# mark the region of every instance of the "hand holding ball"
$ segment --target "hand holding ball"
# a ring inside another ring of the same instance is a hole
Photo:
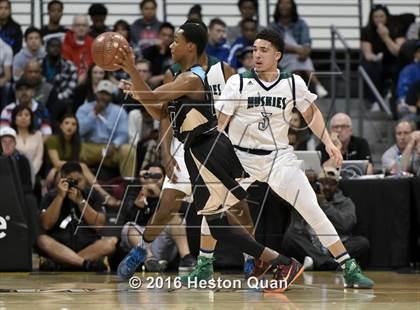
[[[118,56],[120,47],[122,49],[124,45],[129,46],[129,44],[125,38],[121,35],[117,33],[113,32],[105,32],[96,37],[92,45],[91,51],[93,60],[95,64],[108,71],[115,71],[120,69],[117,64],[115,60],[115,56]]]

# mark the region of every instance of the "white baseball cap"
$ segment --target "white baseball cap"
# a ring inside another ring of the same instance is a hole
[[[113,83],[111,81],[107,80],[101,80],[98,84],[97,88],[96,89],[96,93],[103,91],[104,91],[112,95],[114,91],[115,88]]]
[[[13,128],[9,127],[1,127],[0,130],[0,138],[6,136],[10,136],[14,138],[15,140],[16,138],[16,132]]]

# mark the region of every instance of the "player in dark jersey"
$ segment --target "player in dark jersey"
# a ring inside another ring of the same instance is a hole
[[[171,49],[173,60],[181,65],[181,73],[177,75],[174,81],[166,84],[152,91],[143,80],[135,68],[133,51],[128,47],[124,45],[116,59],[120,66],[130,75],[137,98],[154,117],[159,118],[163,107],[170,101],[176,114],[174,135],[184,143],[185,153],[185,160],[193,187],[194,204],[200,214],[206,217],[211,233],[215,239],[230,244],[276,268],[274,279],[281,283],[286,280],[287,286],[278,286],[274,290],[278,292],[284,291],[303,271],[302,265],[294,259],[286,257],[256,242],[250,234],[240,225],[233,213],[228,210],[238,204],[246,204],[246,192],[237,181],[246,175],[227,136],[217,130],[217,120],[214,113],[211,92],[208,86],[204,70],[198,65],[198,59],[207,44],[207,34],[203,28],[197,24],[183,24],[176,33],[175,40],[171,45]],[[118,269],[120,275],[130,275],[144,259],[145,252],[138,247],[134,247],[121,263]]]

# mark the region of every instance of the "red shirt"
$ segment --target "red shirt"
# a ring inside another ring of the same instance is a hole
[[[72,62],[73,62],[76,67],[79,76],[85,73],[88,69],[93,63],[91,52],[91,47],[94,39],[88,35],[84,40],[83,44],[79,44],[75,39],[73,31],[69,31],[65,34],[64,41],[62,47],[62,54],[63,58]]]

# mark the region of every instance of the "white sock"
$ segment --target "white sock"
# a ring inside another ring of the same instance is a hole
[[[199,256],[202,256],[208,258],[213,258],[214,252],[214,250],[204,249],[200,248]]]
[[[336,262],[340,265],[342,269],[345,269],[345,265],[346,261],[350,259],[351,258],[349,254],[347,252],[343,252],[343,253],[339,255],[336,257],[335,258]]]

